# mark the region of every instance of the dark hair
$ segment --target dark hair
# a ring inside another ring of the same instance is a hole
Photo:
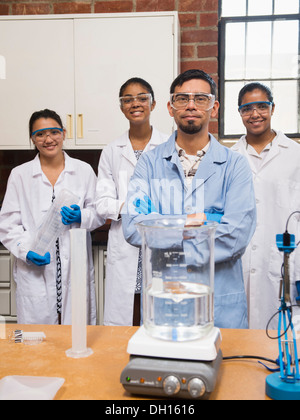
[[[210,84],[211,92],[215,97],[217,94],[217,87],[215,81],[208,74],[201,70],[197,69],[186,70],[185,72],[180,74],[173,82],[170,88],[170,93],[172,94],[174,93],[177,86],[181,86],[186,82],[193,79],[198,79],[203,80]]]
[[[253,82],[246,85],[240,90],[238,98],[238,106],[241,106],[243,98],[246,93],[251,92],[254,90],[258,89],[266,93],[267,96],[269,101],[273,103],[273,95],[269,87],[268,87],[261,83],[257,82]]]
[[[41,118],[49,119],[50,118],[54,120],[58,123],[61,128],[63,128],[62,120],[61,119],[59,115],[54,111],[47,109],[45,109],[40,111],[34,112],[30,118],[29,123],[29,137],[31,137],[32,132],[32,128],[34,124],[34,122]]]
[[[119,97],[122,97],[125,90],[129,85],[134,84],[139,84],[143,86],[151,95],[152,96],[152,100],[155,101],[154,92],[151,86],[148,82],[141,78],[137,77],[133,77],[125,82],[121,87],[119,93]]]

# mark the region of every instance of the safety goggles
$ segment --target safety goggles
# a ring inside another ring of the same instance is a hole
[[[122,107],[130,107],[135,102],[140,105],[144,106],[149,105],[152,99],[152,97],[151,93],[144,93],[136,96],[127,95],[119,98],[121,108]]]
[[[253,102],[244,104],[239,107],[239,111],[242,117],[243,116],[247,116],[252,115],[255,109],[259,114],[265,114],[269,113],[271,106],[272,108],[273,103],[268,101],[256,101],[258,102]]]
[[[215,101],[215,97],[213,94],[203,93],[175,93],[170,95],[170,102],[172,107],[176,110],[181,110],[185,109],[188,105],[190,101],[194,102],[195,106],[198,110],[207,111],[213,108]]]
[[[31,136],[35,141],[42,142],[46,140],[49,135],[52,140],[58,140],[62,138],[63,136],[63,130],[62,128],[54,127],[48,127],[50,128],[46,128],[34,131],[35,132],[32,132]]]

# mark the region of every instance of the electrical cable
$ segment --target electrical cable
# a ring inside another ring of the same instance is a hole
[[[243,359],[251,359],[262,360],[270,363],[277,364],[278,364],[276,360],[274,360],[264,357],[260,356],[248,355],[237,355],[235,356],[231,356],[223,357],[223,360]]]
[[[292,216],[299,213],[300,215],[300,211],[298,210],[299,211],[295,211],[291,213],[287,220],[286,227],[286,234],[288,231],[288,225],[290,220]]]
[[[289,329],[291,325],[292,314],[292,310],[291,308],[294,306],[299,306],[297,305],[292,305],[288,308],[290,308],[291,312],[291,318],[289,319],[289,323],[285,331],[279,336],[274,337],[270,336],[269,331],[269,326],[271,322],[278,314],[284,310],[286,310],[286,308],[282,308],[277,311],[270,319],[266,327],[266,334],[269,339],[276,340],[282,337],[286,334]]]

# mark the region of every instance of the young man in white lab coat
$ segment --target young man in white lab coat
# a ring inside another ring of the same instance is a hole
[[[283,253],[278,250],[276,244],[276,234],[281,234],[285,232],[287,220],[291,213],[300,209],[300,145],[285,136],[282,132],[273,130],[271,126],[271,121],[275,108],[272,93],[269,88],[259,83],[252,83],[245,86],[239,94],[239,110],[242,120],[247,132],[232,149],[247,157],[253,176],[257,209],[257,225],[255,233],[243,257],[243,270],[248,303],[249,321],[249,327],[253,329],[265,329],[269,321],[278,310],[280,305],[279,290],[283,260]],[[292,304],[296,304],[295,297],[297,293],[295,281],[300,279],[300,254],[299,249],[291,253],[290,262],[291,290]],[[300,239],[300,218],[297,214],[291,217],[288,228],[289,233],[296,235],[296,244]],[[269,329],[277,329],[278,315],[271,320]],[[297,315],[297,308],[293,308],[293,313]]]
[[[208,219],[218,215],[220,222],[215,233],[215,286],[214,301],[215,305],[214,318],[216,326],[222,328],[248,328],[246,297],[243,281],[241,257],[247,246],[255,229],[256,214],[254,193],[251,172],[246,159],[220,144],[209,132],[209,123],[211,118],[216,118],[220,104],[216,100],[216,85],[210,76],[200,70],[190,70],[177,77],[171,87],[171,97],[168,106],[169,112],[176,122],[178,129],[167,142],[142,156],[137,165],[129,186],[129,191],[122,218],[125,237],[133,246],[141,246],[141,238],[134,224],[145,220],[171,216],[185,217],[187,224],[199,213],[205,213]],[[145,195],[149,197],[153,205],[158,211],[151,214],[138,214],[133,208],[137,198],[142,201]],[[169,183],[171,187],[169,191],[162,186]]]

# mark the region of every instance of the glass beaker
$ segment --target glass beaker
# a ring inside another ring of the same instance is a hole
[[[165,218],[154,220],[149,220],[136,224],[142,238],[143,268],[143,321],[147,333],[156,338],[175,341],[184,341],[198,339],[206,335],[213,328],[214,270],[214,234],[218,223],[205,221],[191,226],[185,226],[185,218]]]

